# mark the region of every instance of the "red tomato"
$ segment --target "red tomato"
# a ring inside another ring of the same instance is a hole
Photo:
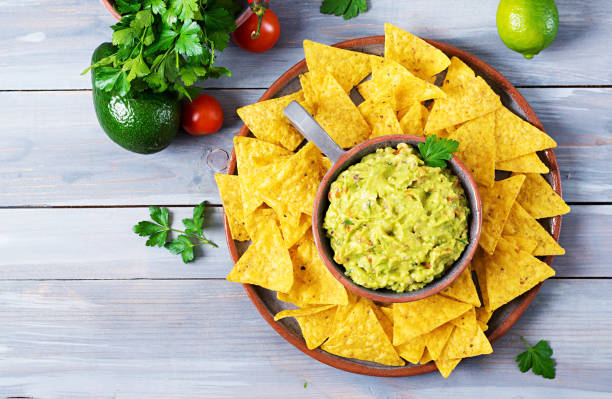
[[[198,97],[191,101],[186,102],[182,110],[181,124],[187,133],[197,136],[211,134],[219,130],[223,122],[223,112],[220,103],[212,96],[205,94],[200,94]]]
[[[267,9],[263,17],[259,37],[255,39],[251,39],[251,35],[257,28],[257,15],[253,14],[241,25],[232,33],[232,37],[235,43],[244,49],[251,52],[258,53],[265,52],[274,46],[278,39],[280,34],[280,24],[275,14],[271,9]]]

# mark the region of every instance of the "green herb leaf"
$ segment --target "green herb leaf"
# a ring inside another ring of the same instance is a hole
[[[155,206],[151,206],[149,207],[150,215],[151,219],[155,221],[161,225],[165,227],[169,227],[169,213],[167,209],[167,208],[162,207],[162,208]]]
[[[320,12],[324,14],[332,14],[338,16],[343,15],[343,18],[346,20],[356,17],[360,13],[364,13],[367,9],[367,0],[324,0],[320,7]]]
[[[427,165],[433,167],[446,167],[446,162],[452,158],[452,153],[456,152],[460,142],[443,138],[437,139],[436,135],[429,135],[424,143],[419,143],[418,146],[421,156]]]
[[[184,21],[194,19],[195,14],[198,8],[198,0],[172,0],[171,7],[176,10],[176,13],[179,18]]]
[[[117,93],[121,96],[125,96],[130,89],[130,85],[127,79],[127,74],[123,70],[111,67],[101,67],[96,69],[96,79],[95,84],[98,89],[109,91],[113,91]]]
[[[169,230],[162,230],[164,231],[159,231],[154,233],[150,235],[149,239],[145,242],[146,246],[149,246],[153,247],[155,246],[162,247],[165,245],[167,237],[168,231]]]
[[[184,235],[179,235],[177,238],[170,242],[165,244],[165,247],[171,252],[175,254],[181,254],[184,263],[188,263],[194,260],[194,253],[193,249],[194,245],[191,241],[188,236]]]
[[[133,227],[133,231],[140,236],[148,236],[158,232],[168,230],[164,227],[149,221],[141,221]]]
[[[529,345],[525,338],[521,336],[522,341],[524,342],[528,349],[518,355],[515,360],[518,364],[519,370],[524,373],[531,369],[532,369],[533,373],[548,379],[554,379],[556,374],[555,369],[555,361],[551,358],[553,351],[546,340],[541,340],[535,345],[533,347]]]
[[[176,42],[175,47],[177,52],[184,55],[193,56],[199,55],[203,53],[203,49],[199,41],[198,35],[202,33],[200,26],[194,21],[192,21],[188,24],[186,23],[182,26],[178,40]]]

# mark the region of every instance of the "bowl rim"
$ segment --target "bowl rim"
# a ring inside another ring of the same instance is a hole
[[[406,143],[414,148],[417,144],[425,141],[424,137],[400,134],[377,137],[367,140],[346,151],[332,166],[324,176],[319,186],[315,197],[312,214],[312,230],[315,242],[320,258],[333,276],[347,289],[357,295],[382,303],[401,303],[420,300],[438,293],[449,286],[464,271],[476,252],[482,229],[482,204],[479,191],[476,182],[466,166],[454,154],[449,162],[463,172],[465,179],[451,170],[453,174],[459,178],[464,188],[472,214],[472,218],[476,217],[475,223],[468,223],[476,229],[470,233],[471,238],[458,259],[449,266],[442,276],[429,283],[421,289],[399,293],[388,292],[366,288],[356,283],[348,276],[343,273],[343,266],[336,263],[329,255],[325,243],[326,238],[321,236],[323,220],[319,216],[324,215],[325,199],[332,183],[331,179],[336,175],[343,172],[355,163],[347,164],[354,155],[367,149],[378,148],[381,142],[394,142],[388,145],[395,146],[400,143]],[[475,203],[470,200],[471,193],[474,197]]]
[[[281,337],[305,354],[329,366],[352,373],[382,377],[403,377],[429,373],[438,369],[433,361],[422,365],[408,365],[401,367],[377,366],[358,363],[350,359],[336,356],[319,349],[308,349],[302,336],[297,336],[284,325],[274,320],[274,316],[260,296],[255,286],[248,284],[242,284],[248,297],[262,317]],[[529,122],[540,129],[545,131],[535,112],[516,88],[497,70],[477,57],[454,46],[422,37],[423,40],[439,49],[449,56],[455,56],[484,72],[495,81],[497,85],[515,101]],[[543,284],[541,282],[523,295],[519,304],[495,329],[486,331],[487,337],[492,344],[506,333],[519,319],[534,299]],[[262,95],[258,101],[270,100],[280,89],[307,67],[304,58],[280,76]],[[562,195],[560,174],[554,151],[550,148],[542,152],[550,169],[551,185],[558,195]],[[340,48],[351,48],[373,44],[384,44],[384,35],[378,35],[352,39],[331,45]],[[237,247],[230,231],[227,215],[224,209],[224,230],[229,252],[234,264],[239,258]],[[562,220],[562,215],[552,218],[551,235],[558,241]],[[236,156],[233,148],[228,163],[227,174],[236,173]],[[250,130],[244,123],[238,132],[239,136],[248,136]],[[550,255],[543,260],[549,265],[553,262],[554,256]]]

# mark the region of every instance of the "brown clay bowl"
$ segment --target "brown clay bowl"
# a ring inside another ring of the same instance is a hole
[[[468,170],[458,158],[453,156],[447,166],[458,177],[463,188],[470,208],[468,245],[457,260],[445,270],[442,276],[418,290],[398,293],[387,289],[370,289],[357,284],[349,277],[345,275],[345,268],[334,260],[334,253],[328,236],[323,226],[324,219],[330,204],[329,199],[330,186],[342,172],[361,161],[363,157],[385,147],[395,147],[402,142],[415,147],[426,140],[422,137],[403,135],[392,135],[373,138],[357,145],[347,151],[342,150],[299,103],[293,101],[284,109],[284,114],[299,131],[319,148],[334,163],[323,178],[316,193],[312,214],[312,229],[314,238],[320,257],[332,275],[350,291],[357,295],[379,302],[387,303],[415,301],[436,294],[452,283],[465,269],[474,255],[480,237],[482,222],[482,210],[480,197],[476,183]]]
[[[291,306],[276,299],[276,293],[257,286],[246,284],[243,286],[247,295],[261,315],[279,335],[305,354],[327,365],[350,372],[381,377],[400,377],[417,375],[435,371],[436,367],[433,362],[423,365],[408,365],[399,367],[389,366],[335,356],[320,349],[308,350],[297,323],[291,318],[274,321],[274,314]],[[536,114],[516,88],[500,73],[482,60],[466,52],[447,44],[425,39],[429,43],[438,48],[449,56],[456,56],[469,65],[475,72],[489,83],[493,89],[501,98],[503,104],[521,117],[540,129],[544,129]],[[505,334],[518,320],[534,299],[542,284],[540,283],[529,291],[495,311],[488,324],[489,328],[486,332],[488,339],[493,343]],[[308,70],[303,59],[279,77],[262,96],[259,101],[284,96],[300,90],[300,85],[298,75]],[[378,55],[382,55],[384,50],[384,36],[373,36],[336,43],[336,47],[349,49]],[[538,153],[539,157],[551,170],[545,177],[558,194],[562,194],[559,170],[553,150],[549,149]],[[246,249],[247,244],[233,240],[227,219],[225,215],[224,224],[228,246],[232,259],[235,263]],[[561,226],[561,216],[542,220],[544,227],[558,240]],[[227,171],[230,175],[236,173],[236,154],[232,152]],[[244,124],[237,135],[246,136],[250,134],[248,127]],[[549,256],[542,260],[550,265],[555,257]],[[279,348],[279,356],[288,348]]]

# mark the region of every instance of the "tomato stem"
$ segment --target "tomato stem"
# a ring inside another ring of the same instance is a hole
[[[269,6],[269,0],[249,0],[250,7],[253,12],[257,17],[258,21],[256,30],[251,33],[251,39],[257,39],[260,35],[260,30],[263,18],[263,17]]]

